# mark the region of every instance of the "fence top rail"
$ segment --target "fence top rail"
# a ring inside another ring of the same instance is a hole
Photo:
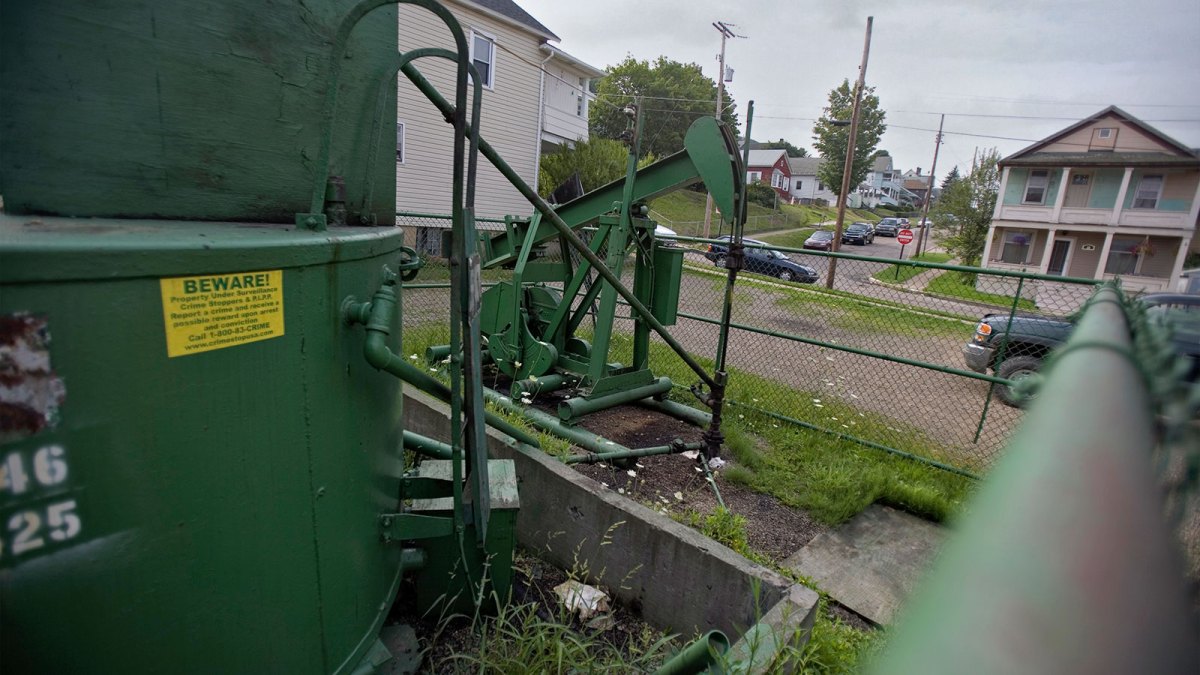
[[[1098,280],[1036,273],[976,267],[952,264],[913,260],[902,260],[844,253],[817,251],[778,245],[767,245],[744,242],[746,247],[825,257],[889,264],[893,264],[1004,277],[1051,281],[1081,285],[1098,286],[1103,282]],[[676,241],[695,243],[728,245],[728,240],[709,239],[679,235],[671,238]]]
[[[446,214],[441,214],[399,211],[395,213],[397,217],[406,218],[417,218],[443,220],[449,223],[452,217]],[[504,223],[507,221],[503,218],[499,218],[481,217],[477,216],[473,219],[477,222],[500,223]]]

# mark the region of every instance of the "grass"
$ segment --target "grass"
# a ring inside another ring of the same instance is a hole
[[[947,271],[932,279],[926,287],[926,292],[934,294],[992,305],[1006,309],[1012,307],[1014,296],[983,292],[976,289],[972,281],[964,280],[964,274],[959,272]],[[1036,310],[1037,306],[1034,302],[1026,298],[1021,298],[1017,303],[1017,309]]]
[[[941,521],[958,512],[974,485],[973,480],[823,432],[797,427],[760,415],[749,407],[733,405],[728,409],[730,452],[741,468],[725,477],[775,497],[787,505],[806,510],[817,520],[833,526],[855,515],[877,500]],[[730,368],[728,396],[747,405],[761,406],[788,416],[895,447],[900,450],[946,462],[949,453],[917,427],[831,399],[823,399],[824,393],[798,390],[773,380]],[[666,375],[679,384],[689,384],[698,378],[668,346],[652,341],[650,361],[657,375]],[[613,359],[627,359],[633,344],[628,335],[615,334]],[[695,404],[690,394],[675,391],[671,396],[684,403]],[[709,360],[697,357],[703,366],[711,368]]]
[[[767,243],[785,247],[798,248],[803,248],[804,241],[815,232],[817,228],[806,228],[798,230],[780,233],[763,235],[759,237],[760,240]]]
[[[770,209],[757,204],[748,204],[745,234],[816,225],[836,217],[836,208],[824,207],[780,204],[778,210]],[[684,236],[699,236],[702,225],[695,225],[704,221],[705,194],[688,190],[678,190],[651,201],[652,216]],[[881,217],[866,211],[847,210],[845,222],[862,221],[878,221]],[[716,233],[720,223],[714,220],[712,232]]]
[[[928,268],[899,264],[895,264],[875,273],[872,278],[888,283],[903,283],[928,270]],[[952,255],[940,252],[927,252],[910,259],[924,262],[943,263],[951,259]]]
[[[832,294],[821,291],[810,291],[806,288],[799,292],[788,294],[777,300],[777,305],[798,315],[821,319],[833,326],[860,333],[876,334],[889,334],[907,337],[950,337],[961,336],[964,332],[964,321],[971,323],[970,319],[946,318],[921,311],[916,311],[899,304],[893,308],[883,309],[880,302],[873,299],[865,299],[860,296]]]

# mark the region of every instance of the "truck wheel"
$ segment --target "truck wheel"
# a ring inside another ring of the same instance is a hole
[[[718,267],[725,267],[726,263],[726,255],[718,255],[713,263]]]
[[[996,368],[996,376],[1016,382],[1037,372],[1043,362],[1040,358],[1031,356],[1019,356],[1006,359]],[[998,396],[1003,403],[1012,407],[1023,407],[1031,400],[1032,396],[1018,398],[1010,386],[1006,385],[998,385],[997,390]]]

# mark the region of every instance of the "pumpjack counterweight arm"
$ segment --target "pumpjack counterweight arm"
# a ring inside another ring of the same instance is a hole
[[[685,137],[685,149],[637,171],[630,203],[644,202],[702,180],[714,196],[714,201],[724,214],[735,215],[744,176],[737,152],[736,143],[728,129],[711,118],[700,118],[690,127]],[[613,206],[622,202],[626,180],[622,178],[563,204],[554,209],[565,224],[572,228],[578,228],[613,210]],[[514,262],[520,242],[513,242],[504,232],[484,242],[484,266],[489,267]],[[530,228],[524,237],[533,239],[535,246],[560,235],[554,224],[543,219],[541,224]]]
[[[478,139],[478,149],[493,165],[543,216],[542,223],[549,223],[580,256],[587,260],[601,277],[613,286],[616,291],[644,321],[651,329],[655,331],[705,384],[712,388],[716,383],[711,375],[697,362],[652,313],[589,248],[555,210],[532,189],[499,155],[481,135]],[[447,118],[453,116],[454,108],[410,62],[400,69],[408,78]],[[688,135],[709,123],[719,129],[727,147],[732,134],[712,118],[700,118],[689,130]],[[730,174],[729,183],[737,186],[745,179],[736,152],[731,155],[736,172]]]

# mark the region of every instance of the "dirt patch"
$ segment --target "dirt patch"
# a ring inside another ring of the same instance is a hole
[[[657,510],[677,515],[693,510],[702,515],[712,514],[718,506],[716,496],[697,460],[676,454],[645,457],[619,466],[612,464],[576,464],[575,469],[609,488]],[[812,519],[804,511],[787,506],[775,499],[724,479],[721,470],[714,473],[715,484],[727,508],[735,514],[745,517],[747,541],[751,548],[779,563],[828,528]],[[700,441],[701,430],[663,414],[636,406],[622,406],[582,418],[579,425],[619,444],[634,448],[668,444],[676,437],[686,441]]]

